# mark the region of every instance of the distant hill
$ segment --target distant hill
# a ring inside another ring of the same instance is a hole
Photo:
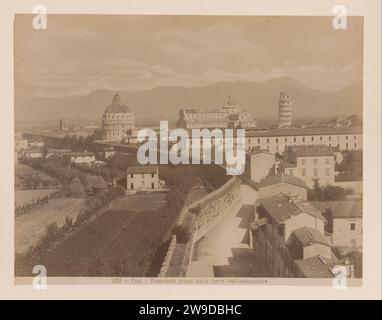
[[[137,118],[151,120],[159,120],[163,119],[174,120],[178,117],[178,109],[185,108],[214,107],[224,104],[227,96],[231,95],[238,105],[249,111],[257,118],[276,118],[278,111],[278,98],[281,90],[286,90],[290,92],[292,98],[294,118],[317,117],[329,117],[353,114],[362,115],[362,82],[338,91],[324,91],[312,89],[291,78],[282,77],[263,82],[237,81],[230,82],[226,81],[219,82],[203,87],[159,87],[149,90],[119,91],[123,101],[130,106]],[[98,90],[83,96],[75,96],[55,98],[31,98],[15,96],[15,120],[50,120],[62,118],[73,119],[91,119],[100,118],[104,110],[110,103],[115,92],[106,90]]]

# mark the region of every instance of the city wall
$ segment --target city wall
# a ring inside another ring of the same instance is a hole
[[[194,244],[199,240],[221,220],[232,208],[240,200],[240,190],[241,180],[237,177],[231,177],[224,185],[191,204],[183,208],[179,216],[176,227],[181,233],[182,237],[174,235],[171,239],[168,251],[163,262],[159,277],[185,277],[191,260]]]

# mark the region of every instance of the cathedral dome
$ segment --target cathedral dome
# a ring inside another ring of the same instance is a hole
[[[118,93],[116,93],[113,98],[113,100],[111,104],[105,109],[104,113],[108,114],[109,113],[131,113],[131,111],[129,107],[125,104],[122,101]]]

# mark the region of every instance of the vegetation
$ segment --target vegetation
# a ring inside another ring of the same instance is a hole
[[[327,201],[344,200],[350,195],[353,193],[353,190],[348,188],[343,188],[338,186],[334,186],[330,185],[320,186],[316,183],[313,189],[308,189],[307,196],[308,200],[311,201]]]
[[[349,151],[343,151],[343,159],[341,163],[336,165],[336,171],[340,172],[336,177],[336,181],[362,181],[363,177],[363,154],[362,150],[353,150]]]
[[[46,231],[44,235],[36,246],[32,247],[24,254],[15,255],[15,269],[17,275],[30,275],[32,271],[32,267],[37,264],[41,264],[41,262],[48,253],[55,243],[61,240],[71,231],[77,229],[84,224],[98,212],[98,210],[117,197],[125,192],[119,188],[112,188],[106,192],[97,195],[86,200],[83,211],[78,215],[75,221],[67,217],[64,224],[60,227],[55,222],[50,224],[46,227]]]
[[[15,164],[15,189],[32,189],[52,187],[59,187],[59,182],[51,177],[47,175],[42,172],[35,170],[33,168],[20,164]]]
[[[200,182],[200,178],[208,180],[209,184],[217,187],[228,179],[224,169],[213,165],[209,167],[196,165],[184,166],[160,165],[160,178],[165,180],[169,191],[165,197],[166,201],[163,206],[150,208],[146,206],[140,211],[126,205],[118,209],[114,206],[116,200],[106,214],[94,215],[98,208],[110,201],[113,197],[102,198],[102,195],[97,196],[99,203],[90,202],[85,205],[88,209],[79,215],[75,221],[67,220],[62,228],[50,226],[42,242],[25,255],[16,257],[16,275],[31,275],[31,266],[37,264],[44,264],[48,269],[51,276],[146,276],[149,272],[152,276],[154,268],[157,272],[166,252],[163,245],[172,237],[172,231],[186,200],[187,195],[195,184]],[[78,176],[80,180],[83,179],[84,172],[78,168],[58,167],[55,162],[48,159],[43,162],[36,162],[31,165],[42,167],[46,172],[50,172],[65,185],[70,182],[74,175]],[[195,218],[195,214],[190,214],[178,235],[180,239],[187,242],[189,238],[192,225],[190,219]],[[119,169],[125,167],[127,159],[123,156],[117,156],[110,159]],[[80,229],[78,232],[70,233],[71,230]],[[150,197],[150,194],[144,196]]]
[[[68,149],[70,149],[74,151],[81,151],[86,150],[90,151],[95,149],[94,140],[93,134],[85,137],[83,136],[71,135],[67,135],[60,141],[60,145],[59,148]]]

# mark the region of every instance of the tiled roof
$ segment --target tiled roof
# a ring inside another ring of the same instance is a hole
[[[112,103],[106,108],[104,112],[105,114],[112,113],[131,113],[131,111],[129,107],[125,104],[122,101],[118,93],[114,95]]]
[[[127,174],[144,173],[157,173],[158,169],[158,167],[156,166],[152,166],[148,165],[146,166],[138,166],[128,167],[127,170]]]
[[[346,200],[344,201],[311,201],[310,203],[316,208],[322,212],[324,212],[328,209],[332,210],[333,218],[362,218],[363,214],[362,201],[358,200]]]
[[[326,221],[318,210],[312,207],[307,203],[298,202],[283,194],[279,194],[261,198],[260,197],[257,201],[269,214],[277,223],[281,223],[287,220],[293,216],[296,216],[303,213],[313,216],[323,221]]]
[[[332,278],[334,277],[330,270],[330,268],[321,257],[317,256],[315,256],[302,260],[296,260],[294,261],[296,266],[306,278]]]
[[[274,129],[254,131],[250,131],[246,132],[246,137],[268,137],[289,136],[314,135],[327,135],[350,134],[362,134],[362,128],[358,127],[343,127],[345,128],[339,127],[322,127],[318,128],[293,128],[287,129],[289,128]]]
[[[304,247],[310,246],[311,245],[315,243],[319,243],[325,245],[330,246],[330,245],[322,234],[317,230],[312,228],[307,227],[303,227],[298,229],[297,229],[292,232],[294,235],[297,241]]]
[[[280,183],[285,183],[308,189],[304,181],[296,177],[282,173],[283,174],[278,175],[274,175],[268,176],[262,179],[259,183],[259,188],[261,188],[272,185]]]

